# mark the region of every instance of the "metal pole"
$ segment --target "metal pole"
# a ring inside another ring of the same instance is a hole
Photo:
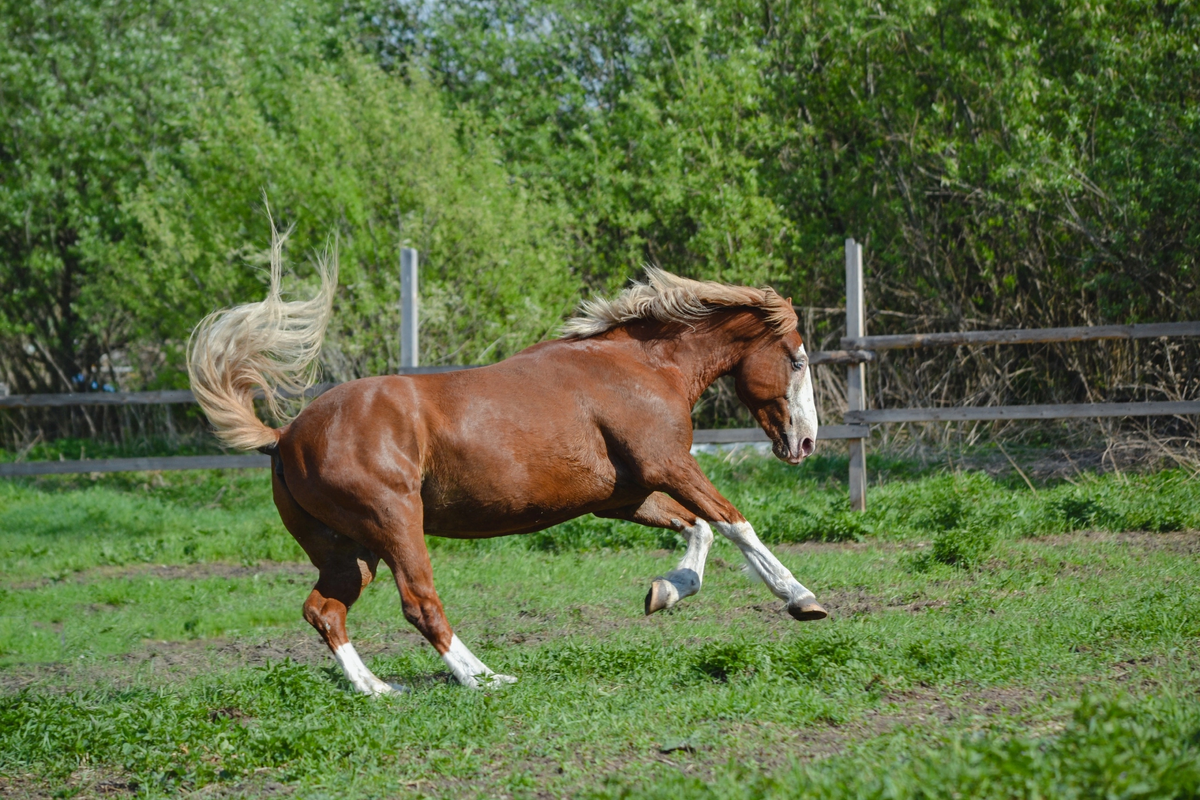
[[[401,249],[401,263],[400,274],[401,296],[400,349],[400,368],[417,367],[419,363],[418,334],[418,250],[406,247]]]
[[[847,337],[865,337],[864,289],[862,259],[862,247],[852,239],[847,239],[845,243],[846,269],[846,323]],[[865,462],[866,439],[850,439],[849,444],[849,492],[851,509],[860,511],[865,510],[867,480]],[[847,397],[849,411],[865,411],[865,365],[861,363],[848,366]]]

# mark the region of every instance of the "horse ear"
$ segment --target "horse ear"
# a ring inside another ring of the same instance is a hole
[[[787,304],[792,305],[792,297],[789,296],[786,300]]]

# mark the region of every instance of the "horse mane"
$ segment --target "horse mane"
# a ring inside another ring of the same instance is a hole
[[[580,307],[579,313],[564,324],[560,335],[565,339],[581,339],[596,336],[628,322],[650,319],[665,323],[692,324],[720,308],[747,307],[763,310],[767,324],[782,336],[797,328],[797,318],[791,304],[770,288],[756,288],[727,285],[712,281],[699,281],[674,275],[657,267],[646,266],[646,283],[636,282],[614,298],[585,300]]]

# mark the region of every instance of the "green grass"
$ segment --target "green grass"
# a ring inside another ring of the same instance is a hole
[[[109,441],[93,438],[60,437],[45,442],[39,438],[27,446],[19,449],[0,448],[0,463],[11,463],[19,459],[30,462],[155,456],[208,455],[228,453],[212,435],[202,414],[197,407],[189,407],[177,419],[176,425],[184,428],[170,436],[131,436],[123,441]]]
[[[747,580],[731,545],[715,544],[702,592],[670,612],[645,619],[640,604],[650,579],[674,566],[676,537],[622,523],[583,519],[542,535],[469,543],[431,539],[437,587],[457,632],[487,664],[522,680],[501,692],[475,693],[451,684],[438,656],[404,622],[386,570],[350,614],[351,636],[377,674],[412,686],[411,694],[373,700],[352,695],[298,612],[315,573],[277,520],[263,471],[63,478],[0,484],[0,791],[7,795],[98,793],[114,782],[147,797],[187,792],[210,785],[234,796],[256,796],[281,783],[302,797],[464,796],[715,797],[1194,797],[1200,792],[1200,705],[1193,690],[1200,672],[1200,545],[1197,482],[1180,470],[1125,476],[1081,474],[1031,490],[1022,482],[878,461],[867,514],[852,514],[845,508],[844,461],[815,459],[798,471],[767,459],[704,459],[705,469],[833,615],[823,623],[794,623],[762,585]]]

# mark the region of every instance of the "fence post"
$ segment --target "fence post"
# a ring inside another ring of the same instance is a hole
[[[862,246],[850,238],[845,241],[846,285],[846,337],[865,337],[865,326]],[[865,511],[867,480],[865,462],[866,439],[850,439],[849,444],[849,497],[852,510]],[[847,397],[849,411],[865,411],[865,364],[859,363],[848,366]]]
[[[400,353],[400,368],[417,367],[419,363],[418,334],[418,253],[416,249],[404,247],[401,251],[400,280],[401,288]]]

